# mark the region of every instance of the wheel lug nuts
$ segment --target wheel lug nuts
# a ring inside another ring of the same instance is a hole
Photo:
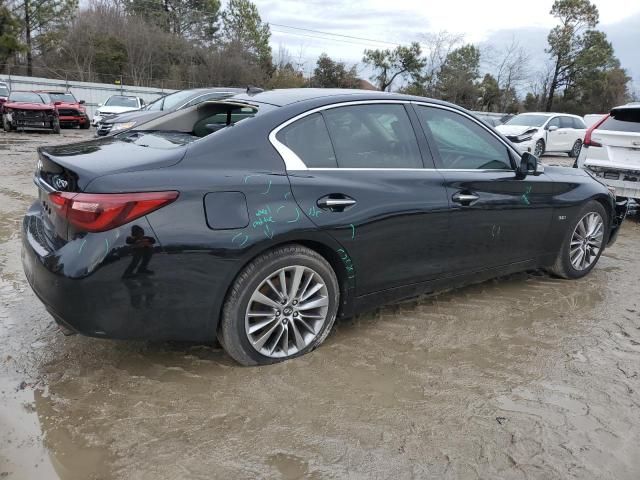
[[[299,316],[298,315],[298,312],[294,312],[293,315],[295,317]]]
[[[279,316],[281,313],[278,309],[275,313],[276,316]]]
[[[298,303],[297,300],[295,300],[291,303],[294,305],[298,305],[296,304]]]

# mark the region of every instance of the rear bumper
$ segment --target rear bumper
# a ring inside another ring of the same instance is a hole
[[[607,185],[614,188],[616,197],[622,197],[636,199],[640,199],[640,169],[636,170],[630,169],[623,169],[611,166],[603,166],[591,164],[587,161],[583,167],[587,169],[601,181]]]
[[[128,339],[198,341],[211,341],[215,338],[219,309],[225,292],[211,292],[211,284],[190,281],[194,278],[187,265],[184,269],[166,257],[158,246],[141,255],[125,242],[131,230],[131,224],[112,231],[88,235],[68,242],[55,250],[45,237],[37,202],[24,217],[22,228],[22,264],[27,279],[32,289],[58,324],[67,330],[94,337]],[[145,218],[136,220],[136,224],[144,226],[146,232],[152,231]],[[143,261],[146,269],[139,268]],[[135,262],[136,268],[130,269]]]

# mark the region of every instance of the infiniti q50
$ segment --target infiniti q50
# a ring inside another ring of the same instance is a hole
[[[245,365],[268,364],[308,353],[323,342],[335,321],[388,302],[517,271],[539,268],[568,279],[584,277],[596,264],[605,247],[613,241],[625,213],[608,188],[580,169],[543,166],[530,152],[520,155],[510,142],[464,109],[436,100],[378,92],[296,89],[237,95],[174,112],[112,137],[68,145],[40,148],[35,178],[39,196],[23,221],[23,264],[29,284],[64,331],[109,338],[211,341],[217,337],[235,360]]]

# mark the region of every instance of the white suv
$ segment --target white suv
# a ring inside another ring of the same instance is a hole
[[[589,129],[585,137],[584,146],[576,162],[578,167],[588,169],[608,185],[614,188],[616,196],[636,199],[640,199],[640,103],[633,103],[612,109],[610,113]]]
[[[494,128],[507,137],[521,153],[530,152],[538,156],[546,152],[564,152],[573,157],[577,157],[581,150],[583,139],[587,130],[582,117],[568,114],[545,113],[523,113],[512,118],[502,125]]]

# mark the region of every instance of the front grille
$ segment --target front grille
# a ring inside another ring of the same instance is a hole
[[[106,135],[110,132],[112,128],[112,124],[102,123],[99,127],[96,133],[100,136],[104,136]]]
[[[64,108],[66,109],[58,109],[58,112],[60,116],[78,116],[79,114],[78,110],[74,109],[70,109]]]
[[[46,119],[46,111],[36,111],[20,110],[16,112],[16,117],[21,120],[28,121],[26,122],[32,121],[41,122]]]

